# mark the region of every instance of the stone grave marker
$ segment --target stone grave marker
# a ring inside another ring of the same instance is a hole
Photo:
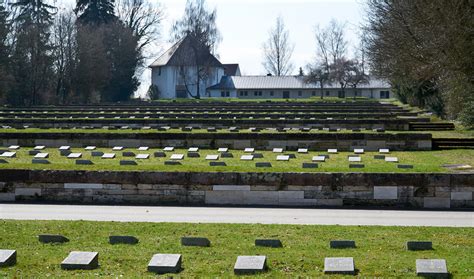
[[[184,158],[184,154],[172,154],[170,158],[170,160],[183,160]]]
[[[0,267],[3,267],[12,266],[16,264],[16,260],[17,254],[16,250],[0,250]]]
[[[202,237],[182,237],[181,240],[181,245],[186,246],[191,246],[206,247],[210,247],[210,243],[209,239]]]
[[[115,151],[121,151],[125,148],[121,146],[115,146],[117,147],[113,147],[112,150]]]
[[[363,164],[349,164],[349,168],[365,168],[365,165]]]
[[[122,166],[135,166],[139,164],[135,161],[131,160],[122,160],[118,163]]]
[[[28,155],[32,156],[36,156],[38,154],[42,152],[39,150],[30,150],[29,152],[28,150]]]
[[[209,132],[215,132],[218,130],[214,127],[208,127],[207,130]]]
[[[385,157],[385,161],[387,162],[391,162],[398,163],[398,161],[399,161],[397,157]]]
[[[162,150],[166,152],[170,152],[174,151],[174,147],[166,147]]]
[[[288,161],[290,160],[290,156],[286,155],[278,155],[276,159],[278,161]]]
[[[181,165],[181,163],[177,161],[166,161],[165,160],[164,165],[173,165],[171,166]]]
[[[256,239],[255,242],[255,246],[268,247],[274,248],[278,248],[282,247],[282,242],[278,239]]]
[[[48,160],[44,159],[32,159],[32,164],[50,164],[50,162]]]
[[[59,147],[60,152],[61,151],[65,151],[70,150],[71,147],[69,146],[63,146]]]
[[[400,163],[397,167],[400,169],[413,169],[413,165],[401,164]]]
[[[192,147],[188,149],[188,152],[198,152],[199,150],[200,149],[196,147]]]
[[[232,153],[228,152],[223,152],[222,154],[221,152],[221,157],[224,158],[232,158],[234,157]]]
[[[258,162],[254,165],[258,168],[271,168],[272,166],[270,162]]]
[[[408,250],[412,251],[425,250],[432,250],[432,242],[430,241],[407,241],[406,245],[407,249]]]
[[[61,268],[65,270],[90,270],[94,269],[98,267],[98,252],[90,252],[72,251],[63,261],[61,264]]]
[[[47,147],[43,146],[36,146],[35,145],[34,150],[43,150]]]
[[[91,151],[96,149],[96,147],[94,146],[88,146],[84,149],[87,151]]]
[[[236,262],[234,266],[234,274],[238,275],[253,274],[265,271],[266,269],[266,256],[238,256]]]
[[[76,165],[93,165],[93,162],[89,160],[77,160],[75,161]]]
[[[148,151],[149,149],[149,147],[148,147],[142,146],[144,147],[140,147],[136,150],[141,151]]]
[[[204,158],[207,160],[219,160],[219,155],[208,155]]]
[[[240,158],[240,160],[245,161],[251,161],[255,158],[254,157],[253,155],[242,155]]]
[[[197,152],[187,152],[187,156],[190,158],[200,158],[200,154]]]
[[[5,152],[1,154],[0,157],[11,158],[16,158],[16,152]]]
[[[134,157],[137,155],[133,152],[122,152],[122,156],[125,157]]]
[[[20,146],[18,145],[12,145],[7,148],[10,150],[19,150],[20,148]]]
[[[273,148],[273,151],[271,152],[276,153],[283,153],[283,148]]]
[[[357,148],[359,149],[354,149],[354,153],[357,154],[364,154],[365,150],[364,152],[364,149]]]
[[[385,160],[385,155],[374,155],[374,159],[379,160]]]
[[[244,151],[246,153],[252,153],[256,150],[253,148],[245,148]]]
[[[224,166],[224,167],[228,165],[224,162],[211,161],[213,162],[209,162],[209,165],[212,167]]]
[[[308,149],[306,148],[299,148],[297,151],[297,153],[305,154],[308,153]]]
[[[181,254],[154,254],[148,265],[148,271],[160,274],[171,273],[176,273],[180,272],[181,268],[182,257]]]
[[[315,162],[325,162],[326,158],[325,156],[313,156],[312,161]]]
[[[383,154],[387,154],[390,153],[389,149],[383,148],[384,149],[379,149],[379,153]]]
[[[114,159],[116,155],[114,154],[116,153],[105,153],[100,157],[103,159]]]
[[[42,243],[64,243],[69,242],[69,239],[62,235],[46,234],[41,234],[39,235],[38,236],[38,240]]]
[[[362,160],[362,158],[358,156],[349,156],[348,158],[349,162],[361,162]]]
[[[91,154],[92,157],[100,157],[104,156],[104,152],[98,151],[92,151]]]
[[[253,153],[252,156],[253,154],[254,158],[259,159],[264,158],[263,154],[261,153]]]
[[[354,262],[352,257],[327,257],[329,258],[325,258],[324,265],[324,273],[329,274],[346,274],[355,275],[355,271]]]
[[[318,164],[316,163],[303,163],[302,166],[303,169],[307,169],[318,168]]]
[[[417,259],[416,262],[416,272],[418,276],[428,277],[433,278],[449,278],[449,273],[447,269],[446,260],[444,259]]]
[[[355,241],[349,240],[333,240],[331,241],[330,242],[330,248],[336,249],[339,248],[356,248],[356,246]]]
[[[158,152],[154,152],[154,157],[159,158],[161,158],[166,157],[166,153],[161,151],[156,151]]]
[[[150,155],[148,154],[140,154],[136,155],[135,159],[137,159],[144,160],[149,159]]]
[[[328,149],[327,152],[331,154],[337,154],[338,152],[338,150],[336,149]]]
[[[109,243],[114,245],[115,244],[129,244],[134,245],[132,244],[137,244],[139,241],[136,237],[132,236],[127,236],[111,235],[113,236],[109,236]]]
[[[7,164],[8,162],[4,159],[0,159],[0,164]]]
[[[219,147],[218,152],[223,153],[228,152],[229,149],[227,148],[220,148]]]

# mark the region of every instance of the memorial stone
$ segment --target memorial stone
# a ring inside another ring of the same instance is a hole
[[[125,157],[134,157],[137,155],[133,152],[122,152],[122,156]]]
[[[94,146],[88,146],[84,149],[87,151],[91,151],[96,149],[96,147]]]
[[[113,236],[109,236],[109,243],[112,244],[129,244],[134,245],[132,244],[137,244],[139,241],[136,237],[132,236],[125,236],[111,235]]]
[[[181,254],[154,254],[148,265],[148,271],[160,274],[171,273],[178,273],[181,269],[181,264],[182,258]]]
[[[332,257],[328,257],[330,258],[325,258],[324,265],[324,273],[329,274],[347,274],[354,275],[355,271],[354,262],[352,257],[338,257],[340,258]]]
[[[187,156],[190,158],[199,158],[200,156],[201,155],[197,152],[187,152]]]
[[[32,156],[36,156],[38,154],[42,152],[38,150],[30,150],[29,152],[28,150],[28,155]]]
[[[271,152],[276,153],[283,153],[283,148],[273,148],[273,151]]]
[[[333,240],[331,241],[330,242],[330,248],[356,248],[356,246],[355,241],[349,240]]]
[[[105,153],[100,157],[103,159],[114,159],[116,155],[113,153]]]
[[[184,158],[184,154],[172,154],[170,158],[170,160],[183,160]]]
[[[250,161],[254,159],[254,156],[252,155],[242,155],[240,158],[240,160],[245,161]]]
[[[39,234],[41,235],[38,235],[38,240],[42,243],[64,243],[69,242],[69,239],[62,235],[43,234]]]
[[[252,153],[256,150],[253,148],[245,148],[244,151],[246,153]]]
[[[44,159],[32,159],[32,164],[50,164],[50,162],[48,160]]]
[[[382,149],[379,149],[379,153],[383,154],[387,154],[390,153],[389,149],[384,149],[386,148]]]
[[[222,154],[221,152],[221,157],[224,158],[232,158],[234,157],[232,153],[228,152],[223,152]]]
[[[278,161],[289,161],[290,157],[291,156],[285,155],[278,155],[276,159]]]
[[[419,276],[431,278],[450,278],[449,273],[447,269],[446,260],[442,259],[417,259],[416,262],[416,274]]]
[[[15,158],[16,156],[16,152],[5,152],[1,154],[0,157],[11,158]]]
[[[396,163],[398,162],[398,158],[396,157],[385,157],[385,161],[388,162],[392,162]]]
[[[36,146],[35,145],[34,150],[43,150],[47,147],[43,146]]]
[[[200,149],[196,147],[192,147],[188,149],[188,152],[198,152],[199,150]]]
[[[205,159],[208,160],[219,160],[219,155],[207,155]]]
[[[312,161],[315,162],[325,162],[326,158],[325,156],[313,156]]]
[[[167,165],[173,165],[171,166],[181,165],[181,163],[177,161],[165,161],[164,164]]]
[[[17,254],[16,250],[0,250],[0,267],[3,267],[12,266],[16,264],[16,260]]]
[[[423,250],[432,250],[432,242],[430,241],[407,241],[406,245],[407,249],[408,250],[412,251]]]
[[[221,162],[213,161],[214,162],[209,162],[209,165],[212,167],[225,166],[223,167],[227,166],[225,162]]]
[[[218,151],[219,152],[223,153],[224,152],[228,152],[229,149],[227,148],[219,148]]]
[[[256,239],[255,242],[255,246],[270,247],[274,248],[278,248],[282,247],[282,244],[280,240],[278,239]]]
[[[164,152],[158,151],[154,153],[154,157],[158,158],[162,158],[167,156],[166,155]]]
[[[266,256],[238,256],[238,257],[234,266],[234,273],[237,275],[253,274],[265,271],[266,267]]]
[[[348,158],[349,162],[361,162],[362,160],[362,158],[357,156],[349,156]]]
[[[118,163],[122,166],[134,166],[139,164],[135,161],[129,160],[122,160]]]
[[[308,149],[304,148],[299,148],[297,152],[300,153],[304,154],[307,153],[308,153]]]
[[[374,155],[374,159],[379,160],[385,160],[385,155]]]
[[[316,163],[303,163],[302,166],[305,170],[306,169],[318,168],[318,164]]]
[[[89,160],[77,160],[75,161],[76,165],[93,165],[93,162]]]
[[[191,246],[206,247],[210,247],[210,243],[209,239],[202,237],[182,237],[181,240],[181,245],[186,246]]]
[[[270,162],[258,162],[254,165],[258,168],[271,168],[272,166]]]
[[[144,160],[149,159],[150,155],[148,154],[138,154],[135,158],[135,159],[139,159]]]
[[[136,150],[141,151],[148,151],[149,149],[149,147],[140,147]]]
[[[92,157],[100,157],[104,156],[104,152],[98,151],[92,151],[91,154]]]
[[[114,147],[111,149],[114,151],[121,151],[125,148],[124,147],[118,146]]]
[[[328,149],[327,152],[331,154],[337,154],[338,152],[338,150],[336,149]]]
[[[174,147],[166,147],[162,150],[166,152],[170,152],[174,151]]]
[[[363,164],[351,164],[350,163],[349,168],[365,168],[365,165]]]
[[[413,165],[399,164],[397,167],[400,169],[413,169]]]
[[[65,258],[61,264],[61,268],[67,270],[89,270],[94,269],[98,267],[98,253],[96,252],[87,252],[73,251]]]

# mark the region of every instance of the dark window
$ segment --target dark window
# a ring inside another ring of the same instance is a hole
[[[226,93],[226,97],[230,97],[230,92],[228,90]]]
[[[158,75],[161,76],[161,73],[162,67],[158,67]]]
[[[221,91],[221,97],[225,97],[225,92],[223,91]]]
[[[302,91],[298,91],[298,96],[302,96]]]
[[[330,92],[328,91],[326,91],[326,96],[330,96]]]
[[[270,91],[270,96],[274,96],[274,92],[272,91]]]
[[[312,91],[312,96],[316,96],[316,92],[314,91]]]
[[[391,98],[390,97],[390,92],[388,91],[380,91],[380,98],[385,99]]]

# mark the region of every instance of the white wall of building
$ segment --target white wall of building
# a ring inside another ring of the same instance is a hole
[[[296,89],[283,90],[279,89],[273,90],[248,89],[236,90],[229,90],[225,89],[221,90],[213,89],[215,90],[208,90],[208,97],[217,98],[222,97],[229,98],[252,99],[260,99],[283,98],[286,91],[288,94],[288,98],[295,99],[303,98],[320,97],[321,95],[321,89],[304,89],[300,90]],[[379,88],[369,89],[363,88],[365,89],[357,89],[357,93],[356,97],[361,97],[379,99],[387,98],[387,95],[380,96],[384,94],[388,94],[388,98],[394,98],[393,93],[389,90],[385,88]],[[323,89],[324,97],[339,97],[339,92],[342,89],[329,88],[331,89]],[[344,90],[346,98],[354,97],[355,90],[351,88],[347,88]],[[382,92],[389,92],[387,93],[380,93]]]

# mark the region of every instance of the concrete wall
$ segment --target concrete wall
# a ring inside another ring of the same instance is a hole
[[[29,201],[110,204],[145,204],[152,205],[175,204],[210,205],[257,205],[303,207],[379,206],[425,208],[474,208],[473,194],[474,190],[474,174],[402,174],[322,173],[318,174],[300,173],[169,173],[147,172],[105,172],[59,171],[0,170],[0,202],[12,202]]]
[[[103,133],[4,133],[0,135],[0,146],[7,146],[11,145],[30,146],[45,145],[49,147],[56,147],[67,145],[74,147],[82,147],[92,145],[100,147],[107,147],[122,146],[127,147],[148,146],[154,148],[169,146],[180,148],[192,147],[211,148],[227,147],[233,149],[243,149],[247,146],[262,150],[270,150],[275,147],[284,148],[288,150],[296,150],[300,148],[308,148],[312,150],[326,150],[330,148],[337,148],[342,151],[349,151],[355,148],[364,148],[368,151],[376,151],[380,148],[388,148],[395,151],[424,150],[432,150],[432,139],[431,134],[377,134],[351,133],[341,134],[293,133],[281,134],[265,133],[261,134],[249,133],[149,133],[125,134]]]

